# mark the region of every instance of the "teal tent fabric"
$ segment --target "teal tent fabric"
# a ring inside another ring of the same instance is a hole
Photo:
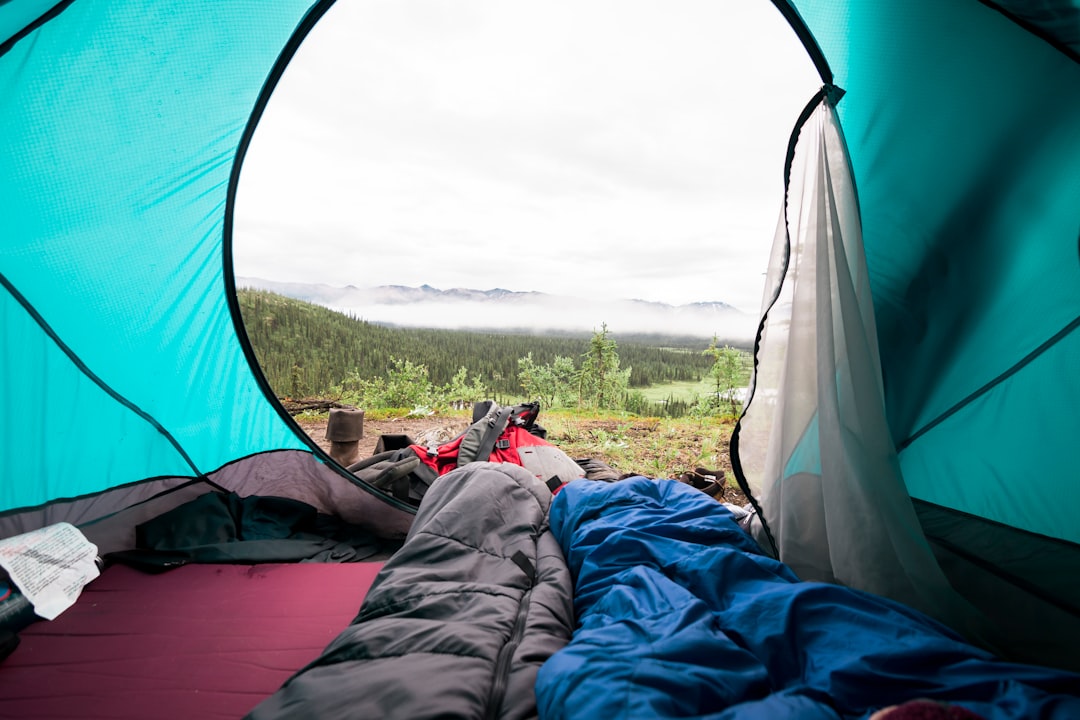
[[[271,449],[305,447],[265,397],[253,375],[236,334],[226,295],[223,252],[227,196],[241,141],[260,92],[285,45],[308,10],[310,2],[73,2],[8,48],[0,60],[0,191],[4,201],[2,275],[9,290],[1,301],[5,316],[0,393],[9,403],[0,448],[4,463],[0,508],[16,508],[86,494],[160,475],[205,473],[246,455]],[[50,4],[7,3],[0,26],[9,36],[30,10]]]
[[[857,187],[880,346],[889,422],[911,496],[1054,538],[1080,543],[1080,526],[1075,521],[1080,495],[1075,456],[1069,449],[1080,435],[1080,414],[1073,409],[1080,394],[1080,256],[1080,62],[994,8],[978,2],[846,3],[841,13],[831,4],[794,2],[826,56],[845,95],[838,105]],[[1075,5],[1059,2],[1058,16],[1080,18]]]

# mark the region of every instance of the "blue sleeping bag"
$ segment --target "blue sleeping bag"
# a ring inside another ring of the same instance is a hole
[[[923,697],[960,705],[987,718],[1080,718],[1080,675],[1034,666],[1003,662],[969,644],[938,622],[892,601],[837,585],[801,581],[784,565],[764,555],[722,504],[681,482],[634,478],[611,484],[577,480],[560,489],[551,507],[550,522],[573,574],[578,625],[571,642],[542,665],[536,687],[540,718],[711,718],[733,720],[792,718],[866,718],[877,709]]]

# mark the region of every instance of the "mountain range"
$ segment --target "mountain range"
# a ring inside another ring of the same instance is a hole
[[[745,343],[756,333],[757,319],[724,302],[701,302],[679,305],[636,299],[613,298],[596,300],[531,291],[515,291],[499,288],[484,290],[465,288],[440,289],[427,284],[416,287],[397,285],[363,287],[275,281],[249,277],[236,277],[237,287],[263,290],[329,308],[371,322],[396,326],[517,332],[594,332],[604,323],[613,334],[651,334],[671,336],[717,337],[724,341]]]

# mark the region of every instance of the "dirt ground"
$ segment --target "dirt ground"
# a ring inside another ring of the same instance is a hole
[[[711,447],[702,444],[702,438],[691,431],[684,431],[683,435],[672,435],[671,428],[661,429],[655,420],[643,419],[639,422],[628,423],[600,420],[582,420],[576,423],[572,432],[551,433],[547,438],[575,459],[586,457],[601,460],[623,474],[640,474],[652,477],[677,477],[702,465],[714,470],[720,479],[730,475],[731,467],[726,445],[726,436]],[[421,445],[438,444],[451,440],[468,427],[469,417],[426,417],[377,420],[365,419],[355,459],[371,457],[381,434],[405,434]],[[308,418],[301,416],[295,418],[300,427],[323,449],[329,453],[332,445],[325,437],[327,416]],[[746,504],[746,498],[730,480],[716,499],[742,506]],[[619,447],[633,444],[638,451],[631,456]],[[664,463],[658,461],[661,454],[665,456]]]
[[[365,418],[363,426],[363,435],[358,444],[358,455],[362,458],[371,457],[380,436],[384,434],[405,434],[423,445],[429,437],[438,436],[448,440],[455,437],[467,428],[469,423],[468,418],[441,417],[437,419],[425,418],[397,418],[385,420],[372,420]],[[297,417],[295,419],[300,426],[323,450],[330,452],[331,442],[325,438],[327,422],[326,416],[316,420],[310,420]]]

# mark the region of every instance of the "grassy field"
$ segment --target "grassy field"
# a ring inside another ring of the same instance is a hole
[[[734,418],[689,418],[671,419],[607,416],[589,417],[568,413],[552,412],[540,420],[549,433],[548,439],[572,457],[592,457],[601,459],[620,472],[641,474],[653,477],[675,478],[683,473],[701,467],[717,471],[718,477],[727,478],[731,487],[736,487],[732,474],[728,446],[734,423]]]
[[[679,381],[636,390],[640,391],[646,398],[650,402],[658,403],[667,400],[669,396],[689,402],[699,395],[708,392],[708,387],[703,381]]]

